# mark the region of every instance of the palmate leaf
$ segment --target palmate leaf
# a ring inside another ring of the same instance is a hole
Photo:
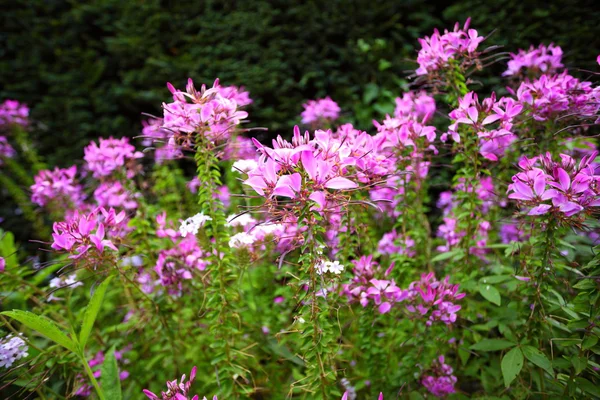
[[[97,287],[88,304],[84,313],[79,339],[81,348],[84,349],[88,340],[96,318],[99,312],[106,292],[109,284],[112,279],[112,276],[110,276]]]
[[[17,310],[3,312],[0,314],[7,316],[20,322],[20,323],[44,336],[74,353],[78,353],[76,343],[63,332],[55,322],[45,317],[37,315],[27,311]]]

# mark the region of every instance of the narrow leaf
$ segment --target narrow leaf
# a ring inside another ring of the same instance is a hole
[[[484,339],[470,347],[471,350],[484,351],[496,351],[505,349],[516,345],[516,343],[508,340],[502,339]]]
[[[100,310],[106,291],[113,276],[110,276],[97,287],[88,304],[84,313],[81,330],[80,333],[79,338],[82,349],[84,349],[88,340],[96,318]]]
[[[18,321],[22,324],[31,329],[36,331],[42,335],[62,346],[74,353],[77,353],[77,346],[53,321],[45,317],[37,315],[27,311],[17,310],[2,312],[1,314],[9,317]]]
[[[119,371],[116,358],[114,354],[114,346],[106,355],[103,363],[101,369],[102,391],[106,399],[115,400],[122,400],[122,395]]]
[[[547,372],[554,377],[554,371],[551,364],[550,360],[538,349],[532,346],[527,345],[522,347],[523,354],[528,360],[537,366],[541,368]]]
[[[509,387],[513,380],[517,377],[520,372],[522,368],[524,363],[524,359],[523,354],[520,348],[516,347],[505,354],[501,362],[501,370],[503,375],[505,386]]]

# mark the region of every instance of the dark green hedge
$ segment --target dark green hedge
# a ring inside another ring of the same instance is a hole
[[[342,109],[351,111],[370,82],[397,91],[399,76],[412,67],[407,59],[415,57],[416,38],[431,31],[434,26],[451,27],[453,22],[472,14],[475,27],[484,32],[499,30],[489,41],[508,45],[509,51],[533,43],[554,41],[565,48],[569,64],[591,68],[600,47],[600,8],[592,1],[577,1],[555,3],[502,0],[491,2],[464,0],[448,8],[444,4],[419,1],[335,0],[327,1],[169,1],[143,0],[68,1],[16,0],[4,4],[1,17],[2,31],[0,38],[0,99],[15,98],[31,104],[33,117],[42,124],[37,132],[42,152],[51,163],[68,164],[82,156],[82,146],[97,136],[134,135],[140,130],[141,111],[160,113],[159,104],[167,97],[166,80],[182,88],[188,76],[199,82],[210,82],[218,76],[224,84],[246,85],[255,101],[250,111],[253,126],[267,126],[274,132],[286,132],[297,119],[303,100],[328,94],[341,103]]]

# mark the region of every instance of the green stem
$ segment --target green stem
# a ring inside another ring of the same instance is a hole
[[[104,395],[89,365],[83,354],[79,355],[85,370],[88,376],[98,395],[99,400],[106,400]]]

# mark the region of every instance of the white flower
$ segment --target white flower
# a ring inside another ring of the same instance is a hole
[[[344,266],[339,263],[339,261],[336,261],[332,262],[326,262],[329,272],[333,273],[337,275],[341,274],[342,271],[344,271]]]
[[[194,216],[182,221],[179,231],[182,237],[186,237],[191,232],[194,236],[198,233],[200,227],[204,226],[205,222],[213,219],[209,216],[205,216],[203,213],[199,213]]]
[[[230,238],[229,245],[232,248],[237,248],[248,247],[246,246],[251,245],[255,242],[255,238],[253,235],[249,234],[246,232],[242,232],[234,235]]]
[[[302,324],[306,322],[304,318],[300,317],[298,317],[297,320],[297,322],[302,323]]]
[[[247,159],[245,160],[239,160],[235,162],[232,166],[232,171],[237,172],[241,172],[239,171],[246,173],[257,168],[258,165],[256,161],[252,159]]]
[[[53,278],[48,285],[52,288],[59,288],[66,287],[73,288],[84,285],[81,281],[76,281],[76,273],[67,276],[63,275],[64,276]]]
[[[333,261],[335,262],[327,261],[321,261],[320,263],[315,266],[316,271],[318,275],[322,275],[324,273],[329,272],[338,275],[344,270],[344,266],[339,263],[339,261]]]
[[[227,219],[227,225],[233,227],[242,226],[240,227],[245,227],[256,222],[256,220],[248,213],[244,213],[246,214],[234,215],[230,215]]]
[[[320,262],[320,263],[315,265],[315,269],[317,274],[320,275],[327,272],[328,271],[328,267],[327,263],[329,262]]]

